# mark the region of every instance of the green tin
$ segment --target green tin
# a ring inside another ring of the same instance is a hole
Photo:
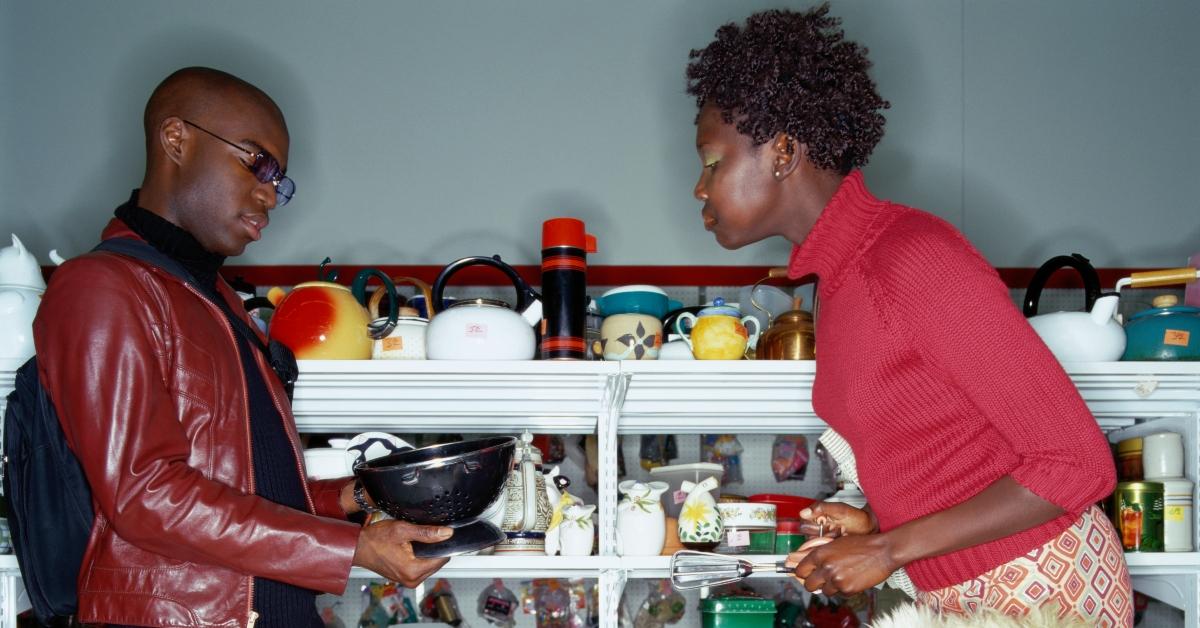
[[[1111,515],[1125,552],[1164,552],[1164,510],[1165,488],[1162,482],[1122,482],[1117,484],[1112,499],[1113,505]]]

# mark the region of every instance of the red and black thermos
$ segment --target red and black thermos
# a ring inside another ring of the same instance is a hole
[[[586,233],[583,221],[572,218],[553,218],[543,222],[542,243],[542,282],[543,316],[539,354],[540,359],[587,359],[584,335],[586,320],[586,254],[596,252],[596,241],[594,236]]]

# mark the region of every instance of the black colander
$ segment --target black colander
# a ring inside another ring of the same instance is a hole
[[[499,496],[511,467],[517,438],[505,436],[447,443],[403,451],[360,463],[355,466],[355,472],[378,507],[394,518],[422,525],[452,525],[473,521]]]

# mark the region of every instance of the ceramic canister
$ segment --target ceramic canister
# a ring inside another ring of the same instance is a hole
[[[1182,435],[1175,432],[1161,432],[1142,436],[1142,468],[1144,479],[1149,480],[1157,480],[1161,478],[1178,478],[1183,476],[1183,448]]]
[[[647,314],[629,313],[622,313],[606,316],[600,328],[600,346],[604,360],[650,360],[657,359],[662,345],[662,323],[659,319]]]
[[[424,318],[412,316],[399,316],[395,326],[386,337],[374,340],[371,359],[416,360],[423,360],[426,356],[426,332],[429,322]],[[381,318],[375,321],[382,324],[387,319]]]

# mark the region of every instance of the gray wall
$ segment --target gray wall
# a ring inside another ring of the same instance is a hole
[[[253,2],[0,1],[0,235],[16,231],[40,257],[52,246],[71,256],[89,248],[112,210],[140,180],[143,164],[140,110],[155,83],[176,67],[199,64],[223,68],[266,88],[287,112],[292,135],[290,170],[300,192],[238,263],[310,264],[329,254],[339,263],[442,264],[463,255],[500,253],[515,263],[536,263],[541,220],[560,214],[581,217],[601,242],[591,264],[779,264],[789,249],[781,239],[728,253],[703,231],[691,190],[700,167],[694,152],[693,102],[683,93],[687,50],[707,44],[717,26],[779,2],[694,0],[567,2],[559,0],[406,2],[374,0],[349,3],[282,0]],[[1200,134],[1200,5],[1193,1],[833,1],[850,36],[870,47],[881,92],[892,102],[887,135],[866,171],[877,194],[932,211],[960,226],[996,266],[1035,266],[1054,254],[1079,250],[1101,266],[1172,266],[1200,248],[1197,150]]]

